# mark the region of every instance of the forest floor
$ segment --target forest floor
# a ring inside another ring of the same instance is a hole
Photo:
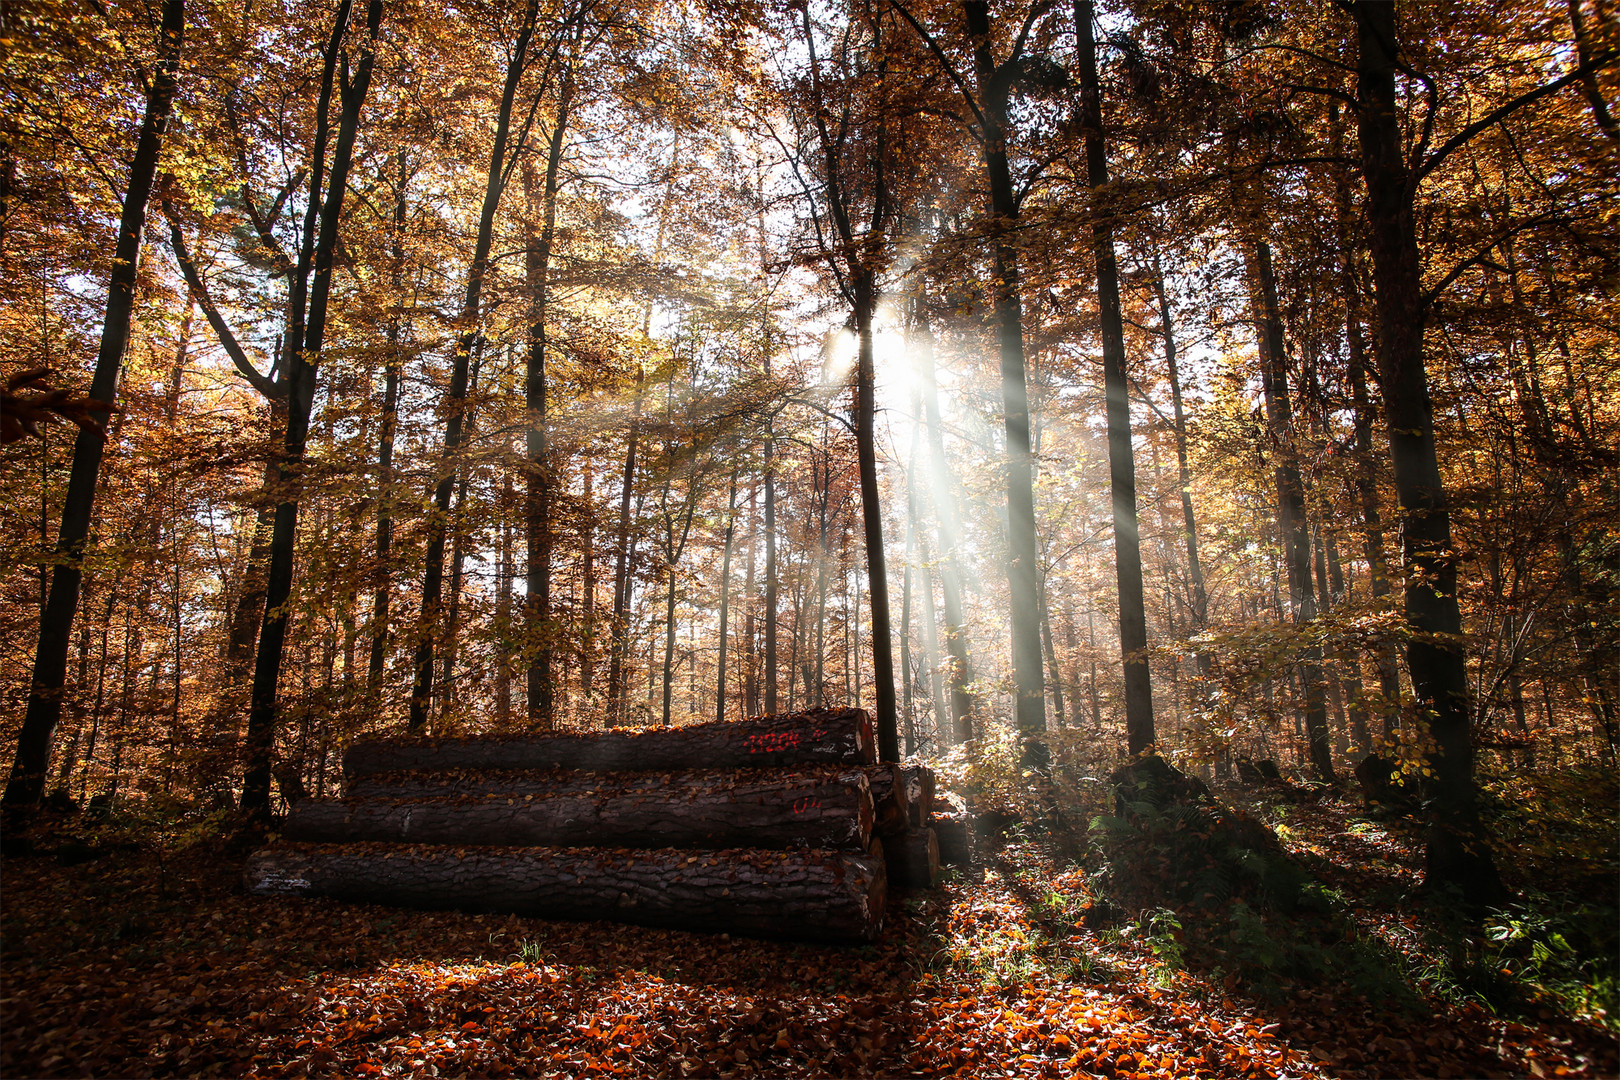
[[[1214,930],[1168,908],[1129,915],[1092,895],[1100,854],[1064,859],[1052,844],[1012,836],[926,894],[894,902],[883,941],[863,948],[813,947],[629,927],[247,897],[237,884],[241,860],[208,843],[168,842],[6,859],[0,951],[0,1076],[104,1076],[711,1076],[1606,1077],[1620,1074],[1613,1018],[1599,983],[1613,996],[1614,956],[1582,957],[1565,922],[1614,916],[1612,772],[1576,792],[1609,827],[1605,837],[1565,835],[1569,814],[1544,812],[1553,795],[1528,780],[1492,795],[1520,856],[1508,866],[1509,883],[1540,900],[1462,929],[1416,887],[1420,840],[1410,824],[1368,816],[1348,797],[1299,801],[1286,790],[1226,794],[1269,825],[1334,906],[1314,923],[1224,921]],[[1310,963],[1310,950],[1354,945],[1357,964]]]

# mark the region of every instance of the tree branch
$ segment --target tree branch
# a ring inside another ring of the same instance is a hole
[[[161,201],[163,212],[169,223],[172,250],[190,291],[237,370],[267,400],[282,400],[286,395],[285,389],[272,379],[260,373],[250,362],[238,340],[214,304],[190,254],[171,201],[165,196]]]
[[[1614,52],[1605,52],[1557,80],[1514,98],[1463,129],[1432,153],[1418,168],[1413,182],[1419,182],[1430,174],[1450,155],[1480,133],[1498,123],[1513,113],[1586,77],[1610,65],[1617,58]]]

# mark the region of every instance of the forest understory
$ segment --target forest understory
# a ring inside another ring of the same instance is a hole
[[[1221,906],[1165,901],[1143,910],[1164,845],[1119,842],[1098,818],[1083,833],[1015,824],[936,889],[892,902],[885,937],[874,947],[831,948],[627,927],[246,897],[238,884],[242,857],[217,838],[217,822],[69,821],[33,855],[6,859],[0,1069],[6,1076],[974,1076],[1531,1077],[1616,1075],[1616,860],[1610,771],[1486,776],[1485,813],[1506,843],[1502,871],[1518,898],[1505,910],[1467,921],[1451,898],[1421,890],[1422,834],[1411,820],[1365,809],[1355,797],[1286,783],[1218,790],[1221,805],[1274,833],[1283,853]]]

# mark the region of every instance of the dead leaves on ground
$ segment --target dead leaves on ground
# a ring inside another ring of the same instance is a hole
[[[323,902],[249,899],[234,890],[235,863],[198,855],[158,876],[150,856],[127,855],[68,869],[37,858],[7,864],[0,1071],[5,1075],[522,1076],[750,1077],[754,1076],[1207,1077],[1605,1075],[1616,1065],[1590,1031],[1571,1025],[1524,1028],[1469,1010],[1405,1019],[1321,988],[1297,987],[1280,1007],[1255,1004],[1236,986],[1183,972],[1167,979],[1146,942],[1087,930],[1072,904],[1046,901],[1084,894],[1080,872],[1056,869],[1034,845],[1015,845],[923,900],[894,906],[884,942],[858,950],[748,941],[622,926],[421,912]]]

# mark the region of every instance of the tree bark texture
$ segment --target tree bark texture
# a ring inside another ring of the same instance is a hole
[[[817,850],[769,851],[750,849],[698,853],[675,849],[644,850],[530,847],[462,849],[434,846],[280,844],[254,853],[243,874],[248,893],[261,896],[316,896],[420,908],[509,913],[548,918],[615,921],[743,936],[857,943],[874,940],[881,930],[887,889],[884,860],[857,854]]]
[[[344,756],[345,777],[350,778],[377,772],[409,770],[578,768],[602,771],[697,768],[748,768],[803,765],[870,765],[876,761],[871,715],[857,709],[832,709],[763,717],[743,722],[707,723],[676,728],[570,734],[449,739],[411,738],[357,741]]]
[[[875,811],[865,772],[844,771],[810,775],[758,775],[740,780],[731,772],[710,772],[646,777],[596,776],[597,786],[574,791],[391,798],[357,797],[299,804],[288,816],[281,834],[289,840],[334,843],[362,841],[523,846],[679,847],[700,849],[806,847],[865,851],[872,834]],[[573,774],[587,783],[592,774]]]
[[[77,435],[59,531],[50,586],[40,618],[39,636],[29,696],[12,771],[2,800],[7,807],[33,807],[43,796],[52,738],[61,713],[73,621],[79,601],[84,555],[105,440],[104,433],[81,427]],[[184,29],[184,0],[164,0],[158,59],[148,94],[119,224],[100,345],[89,394],[90,399],[110,405],[116,397],[120,371],[128,344],[147,207],[159,162],[159,154],[177,84]]]

